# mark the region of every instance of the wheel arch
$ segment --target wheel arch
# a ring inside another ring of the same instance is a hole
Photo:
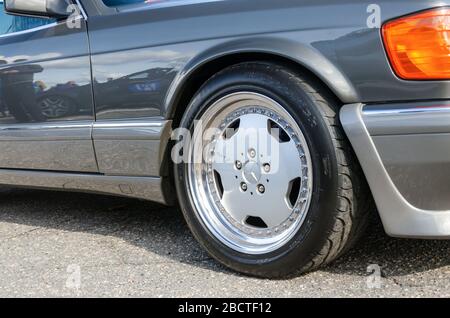
[[[291,69],[305,73],[315,78],[343,104],[351,103],[359,101],[357,92],[344,74],[318,51],[309,46],[284,39],[264,37],[266,38],[236,40],[224,43],[211,48],[192,58],[180,71],[173,82],[167,94],[164,107],[166,117],[174,120],[175,126],[184,112],[185,108],[194,95],[209,78],[227,67],[240,63],[261,61],[277,63],[284,65]]]

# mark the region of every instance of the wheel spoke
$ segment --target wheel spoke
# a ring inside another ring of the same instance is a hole
[[[268,124],[268,118],[265,116],[257,114],[248,114],[243,116],[239,118],[240,122],[239,127],[241,129],[263,129],[267,130]]]
[[[247,193],[242,192],[237,186],[236,188],[232,188],[225,190],[223,196],[222,203],[225,208],[234,219],[240,223],[244,224],[246,218],[251,212],[254,207],[251,206],[248,201]]]
[[[266,208],[260,210],[259,214],[262,219],[268,226],[270,228],[276,227],[283,223],[292,213],[292,209],[288,205],[286,198],[286,192],[279,191],[273,191],[271,187],[266,194],[267,194],[260,204],[266,206]]]
[[[213,170],[217,172],[219,174],[220,178],[224,191],[225,192],[229,191],[234,188],[238,188],[239,187],[239,183],[236,178],[237,174],[234,168],[231,164],[223,163],[219,163],[217,164],[213,164]]]
[[[250,187],[246,192],[242,192],[237,184],[235,188],[224,191],[222,203],[227,211],[239,222],[244,223],[247,217],[252,216],[256,216],[261,218],[266,223],[269,228],[278,226],[288,218],[292,211],[286,200],[286,194],[288,186],[285,187],[286,191],[271,186],[264,195],[258,194],[256,187]]]
[[[237,132],[232,139],[234,143],[238,145],[238,150],[240,150],[240,153],[245,153],[245,149],[251,149],[249,148],[257,149],[260,144],[268,141],[270,137],[268,130],[268,118],[264,116],[256,114],[248,114],[240,118],[240,122],[239,127]]]
[[[302,173],[302,164],[299,151],[293,141],[281,143],[280,142],[278,156],[275,154],[272,166],[274,174],[278,174],[278,178],[279,177],[289,182],[299,177],[301,177]]]

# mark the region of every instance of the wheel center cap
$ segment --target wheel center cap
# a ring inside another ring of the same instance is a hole
[[[261,171],[260,167],[258,163],[253,161],[248,161],[245,165],[243,169],[243,176],[245,180],[249,183],[254,184],[258,183],[261,177]]]

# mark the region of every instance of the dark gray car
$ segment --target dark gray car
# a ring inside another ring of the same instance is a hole
[[[153,0],[5,0],[0,16],[0,184],[5,185],[94,192],[144,199],[170,205],[178,203],[193,234],[213,257],[236,271],[263,277],[279,277],[312,270],[335,259],[349,249],[361,233],[376,205],[386,231],[391,236],[422,238],[450,238],[450,54],[450,2],[439,0],[380,0],[375,3],[358,0]]]

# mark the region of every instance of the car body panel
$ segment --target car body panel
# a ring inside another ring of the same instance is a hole
[[[374,116],[363,112],[371,107],[360,104],[350,104],[343,107],[340,113],[341,122],[363,169],[370,187],[386,232],[391,236],[417,238],[450,238],[450,213],[447,191],[448,178],[439,177],[432,179],[440,170],[444,174],[449,169],[450,159],[447,151],[438,149],[445,146],[448,142],[449,133],[445,135],[445,144],[439,143],[443,134],[423,134],[416,136],[404,134],[391,135],[388,141],[380,141],[377,137],[370,134],[366,124],[367,116]],[[412,103],[399,108],[401,112],[393,111],[389,116],[395,117],[402,113],[404,109],[414,109],[416,104]],[[430,145],[433,151],[439,150],[437,156],[419,153],[424,150],[430,151]],[[435,199],[434,194],[435,189],[440,195],[439,201],[431,204],[427,201]],[[401,162],[395,164],[391,157],[398,156]],[[389,105],[382,105],[386,109],[395,110]],[[402,180],[409,173],[407,184]],[[429,113],[425,106],[421,111]],[[449,109],[443,109],[442,112],[446,113]],[[402,171],[397,171],[397,167],[401,167]],[[394,151],[393,146],[400,147]],[[443,159],[442,163],[435,159]],[[389,120],[385,121],[389,126]]]
[[[10,125],[0,125],[0,167],[12,169],[43,170],[64,171],[95,172],[98,170],[91,138],[92,122],[80,121],[81,122],[61,123],[53,123]]]
[[[450,210],[450,197],[447,192],[450,187],[450,130],[450,101],[437,101],[435,102],[409,103],[382,105],[370,105],[363,108],[362,118],[383,163],[394,184],[405,199],[415,207],[428,210]]]
[[[146,176],[163,176],[162,168],[166,147],[170,138],[171,128],[171,121],[157,120],[99,121],[95,123],[93,130],[93,136],[97,159],[100,173],[107,175]]]
[[[145,3],[114,8],[106,7],[101,0],[80,0],[82,21],[80,29],[66,31],[62,25],[0,38],[2,52],[0,72],[12,67],[33,74],[36,96],[42,104],[51,104],[62,100],[68,113],[55,112],[52,118],[24,121],[0,122],[0,148],[8,153],[0,156],[0,169],[0,184],[100,192],[148,199],[168,204],[174,196],[167,182],[168,142],[176,121],[175,114],[183,112],[189,101],[181,99],[198,75],[224,67],[230,63],[250,54],[289,63],[314,75],[335,94],[342,104],[341,121],[359,159],[371,188],[386,230],[390,235],[410,237],[450,237],[450,205],[445,189],[450,183],[442,171],[449,171],[449,154],[445,147],[450,137],[450,125],[445,120],[447,113],[438,116],[425,112],[413,115],[400,111],[424,105],[430,107],[438,101],[447,104],[450,97],[450,81],[404,81],[395,75],[386,56],[379,27],[369,27],[367,22],[372,13],[367,3],[356,0],[333,1],[329,0],[170,0]],[[449,1],[427,0],[380,0],[376,4],[381,11],[381,22],[430,8],[450,5]],[[403,114],[395,117],[385,112],[390,109]],[[28,53],[17,62],[18,51]],[[412,186],[410,177],[421,180]],[[27,172],[12,169],[35,170]]]
[[[159,177],[140,177],[118,176],[107,176],[99,174],[89,174],[60,172],[20,170],[0,169],[0,184],[19,187],[71,191],[76,191],[121,196],[149,200],[164,204],[172,204],[164,195],[163,182]]]
[[[91,10],[89,20],[95,91],[99,94],[105,89],[100,87],[107,82],[120,79],[131,74],[159,68],[168,68],[174,70],[159,90],[152,109],[160,109],[160,115],[169,117],[173,113],[168,108],[175,107],[176,95],[189,80],[189,75],[202,65],[225,55],[249,52],[261,52],[286,57],[310,70],[325,82],[344,103],[394,101],[447,98],[450,87],[448,81],[402,81],[393,73],[387,60],[380,34],[380,28],[367,28],[367,3],[349,0],[336,2],[283,0],[279,1],[259,0],[257,6],[250,0],[222,1],[164,1],[160,4],[146,4],[124,7],[118,12],[102,14]],[[446,5],[441,1],[408,1],[407,5],[401,1],[380,1],[382,22],[398,16],[432,7]],[[115,94],[118,98],[125,92],[118,89]],[[371,73],[370,81],[365,77]],[[152,115],[150,111],[142,116]],[[161,80],[155,76],[152,80]]]
[[[87,28],[84,20],[80,19],[80,28],[68,28],[65,22],[54,23],[23,32],[13,33],[0,36],[0,45],[1,49],[0,64],[1,93],[0,98],[1,109],[0,114],[0,168],[90,172],[98,172],[91,135],[92,126],[94,119],[94,110],[91,81]],[[44,101],[55,101],[56,95],[72,103],[71,112],[60,113],[54,118],[47,117],[41,108]]]
[[[116,11],[89,12],[89,21],[97,121],[120,120],[171,120],[177,107],[187,107],[178,101],[190,79],[202,68],[225,56],[253,53],[262,53],[287,59],[308,69],[322,80],[345,103],[446,98],[450,87],[448,82],[409,82],[398,79],[392,71],[386,57],[378,28],[372,29],[367,28],[367,4],[354,1],[344,1],[334,4],[327,1],[259,1],[256,8],[253,1],[165,1],[157,5],[135,5]],[[134,162],[135,168],[122,171],[128,173],[147,174],[156,170],[140,163],[139,158],[149,158],[150,144],[142,148],[142,141],[128,141],[125,154],[98,156],[100,167],[118,167],[118,169],[100,169],[114,173],[120,173],[125,166],[130,166],[129,162]],[[384,0],[380,5],[383,9],[383,20],[442,4],[438,2],[411,1],[408,6],[396,5]],[[96,143],[98,151],[103,153],[116,142],[109,140]],[[144,74],[136,85],[133,76]],[[154,142],[154,149],[163,149]],[[142,91],[134,89],[141,84]],[[369,82],[367,74],[372,74]],[[162,157],[159,151],[155,156]]]

